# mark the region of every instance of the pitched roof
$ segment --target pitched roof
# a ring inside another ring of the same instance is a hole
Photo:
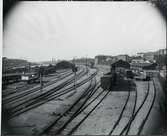
[[[110,65],[113,67],[117,67],[130,68],[130,64],[128,62],[121,60],[119,60],[114,63]]]

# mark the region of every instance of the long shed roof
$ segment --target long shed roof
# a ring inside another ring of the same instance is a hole
[[[130,68],[130,64],[128,62],[121,60],[120,60],[116,61],[116,62],[111,64],[112,67],[117,67]]]

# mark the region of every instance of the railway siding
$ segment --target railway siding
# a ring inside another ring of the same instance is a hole
[[[70,76],[68,78],[68,76],[63,80],[61,80],[55,83],[45,87],[41,90],[40,91],[39,87],[29,90],[26,91],[28,92],[24,92],[20,94],[16,95],[11,99],[14,100],[10,102],[12,103],[7,103],[5,107],[5,108],[12,107],[14,105],[19,105],[19,104],[24,102],[25,100],[30,101],[28,100],[32,100],[32,98],[36,98],[36,97],[40,96],[49,92],[51,92],[51,90],[57,87],[58,87],[66,82],[67,82],[74,76],[72,75]]]
[[[140,104],[137,102],[138,107],[137,107],[135,112],[139,111],[138,112],[134,118],[134,119],[129,130],[128,134],[133,135],[139,134],[138,133],[143,120],[146,118],[146,114],[147,114],[153,100],[154,93],[154,89],[152,81],[151,80],[148,84],[148,88],[146,89],[144,89],[148,92],[143,94],[145,96],[143,97],[147,99],[143,100],[145,99],[141,99],[138,97],[137,101],[141,101]],[[141,88],[137,88],[138,93],[140,90],[140,93],[143,89],[141,91]],[[141,106],[142,103],[143,105],[140,110],[138,110],[140,106]]]
[[[67,95],[65,95],[61,97],[58,99],[53,100],[42,105],[32,110],[30,111],[32,112],[27,112],[17,117],[10,120],[10,123],[14,125],[20,123],[27,125],[32,125],[32,121],[35,125],[35,127],[29,128],[29,130],[28,131],[26,127],[21,129],[23,130],[22,131],[27,134],[30,135],[35,133],[36,134],[40,132],[51,122],[56,118],[61,115],[64,111],[72,105],[72,104],[82,93],[89,85],[91,83],[87,83],[83,86],[79,87],[77,92],[72,97],[66,98]],[[17,127],[16,129],[15,127],[15,131],[18,131]],[[36,130],[34,133],[34,129]]]
[[[84,86],[81,86],[77,88],[75,95],[73,95],[69,97],[66,97],[70,94],[69,93],[61,96],[58,98],[54,99],[49,102],[49,101],[42,105],[31,110],[31,112],[27,112],[14,118],[10,120],[10,124],[14,126],[19,123],[20,124],[25,126],[27,125],[33,127],[29,127],[29,130],[27,130],[27,127],[23,128],[14,128],[16,131],[20,131],[20,130],[25,133],[29,135],[35,133],[35,134],[39,132],[50,122],[57,116],[61,115],[61,113],[71,105],[75,99],[77,99],[81,94],[89,85],[91,83],[87,82],[89,83],[85,83]],[[95,72],[95,70],[91,70],[89,75],[87,76],[88,75],[83,76],[80,80],[81,81],[85,79],[89,76]],[[57,112],[58,111],[60,112]]]

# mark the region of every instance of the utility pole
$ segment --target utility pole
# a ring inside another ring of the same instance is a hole
[[[160,51],[158,51],[158,60],[159,60],[158,65],[159,75],[160,73],[160,62],[161,64],[160,57]]]
[[[76,91],[76,72],[74,72],[74,88]]]
[[[42,76],[40,72],[40,89],[42,92]]]
[[[28,71],[30,74],[31,68],[31,63],[28,63]]]
[[[76,74],[75,70],[74,71],[74,88],[76,91]],[[75,57],[74,58],[74,69],[75,69]]]
[[[77,70],[75,64],[75,57],[73,57],[73,63],[74,67],[73,65],[72,70],[74,73],[74,88],[76,91],[76,72]]]
[[[86,57],[86,65],[87,77],[88,75],[88,71],[87,60],[87,54]]]
[[[43,83],[42,77],[43,75],[43,70],[44,70],[42,66],[41,65],[39,72],[40,76],[39,74],[40,78],[40,89],[42,93]]]

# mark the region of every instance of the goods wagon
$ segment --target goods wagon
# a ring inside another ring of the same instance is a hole
[[[116,79],[116,74],[106,73],[108,74],[104,74],[101,78],[101,87],[106,90],[111,90],[112,86],[115,85]]]

